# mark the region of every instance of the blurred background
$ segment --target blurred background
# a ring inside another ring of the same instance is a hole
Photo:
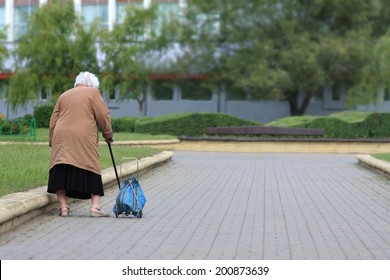
[[[229,0],[7,0],[0,0],[0,113],[3,118],[10,119],[33,113],[36,107],[54,103],[62,92],[73,86],[75,76],[82,71],[91,71],[99,77],[100,89],[113,117],[153,117],[171,113],[190,112],[222,113],[257,122],[266,123],[283,117],[308,115],[325,116],[344,111],[390,112],[390,0],[363,1],[359,0]]]

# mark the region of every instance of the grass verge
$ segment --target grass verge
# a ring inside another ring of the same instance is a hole
[[[324,116],[314,116],[307,115],[303,116],[294,116],[277,119],[271,122],[266,124],[266,126],[284,126],[288,127],[297,126],[301,126],[307,123],[309,123],[319,118],[324,118]],[[372,112],[347,111],[336,113],[327,116],[329,117],[338,119],[350,123],[355,123],[364,121]]]
[[[373,154],[372,156],[378,159],[388,162],[390,162],[390,153],[386,154]]]
[[[174,136],[170,135],[159,135],[141,134],[135,133],[117,132],[113,134],[116,141],[122,141],[145,140],[167,140],[178,139]],[[33,142],[33,139],[27,135],[21,135],[23,136],[15,135],[13,136],[5,135],[0,136],[0,141],[24,142]],[[49,138],[49,128],[37,128],[36,133],[36,142],[48,142]],[[99,140],[103,140],[100,132],[99,134]]]
[[[36,187],[47,185],[50,156],[50,148],[45,145],[33,145],[22,143],[14,143],[12,144],[0,145],[0,169],[2,173],[0,177],[0,196],[16,192],[24,191]],[[117,166],[119,164],[122,157],[134,157],[141,158],[154,155],[162,151],[161,150],[147,147],[137,147],[117,146],[113,145],[112,149]],[[113,166],[107,145],[100,145],[101,165],[102,169]]]

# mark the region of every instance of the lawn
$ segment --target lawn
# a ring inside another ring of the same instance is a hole
[[[312,122],[314,120],[319,118],[323,118],[325,116],[312,116],[308,115],[310,116],[297,116],[282,118],[276,120],[266,124],[266,126],[285,126],[287,127],[303,125],[303,124]],[[342,111],[344,112],[335,113],[328,116],[329,117],[339,119],[346,122],[351,123],[355,123],[363,121],[372,113],[370,112],[348,111]]]
[[[48,173],[50,157],[50,149],[48,145],[35,145],[31,144],[32,138],[28,137],[12,136],[0,136],[0,168],[1,172],[0,181],[0,196],[33,188],[35,187],[47,185]],[[146,147],[135,147],[117,146],[113,145],[112,148],[116,163],[119,164],[122,157],[134,157],[141,158],[159,153],[162,150]],[[115,133],[114,136],[115,141],[138,140],[165,140],[176,139],[176,137],[169,135],[157,135],[126,133]],[[107,145],[100,145],[101,165],[102,169],[113,166]],[[48,142],[49,129],[45,128],[40,128],[36,130],[36,142]],[[11,144],[1,145],[2,142],[11,142]],[[100,134],[99,139],[104,141]]]
[[[385,161],[390,162],[390,153],[386,153],[388,154],[377,154],[371,155],[374,157],[381,160]]]
[[[171,135],[157,135],[143,134],[131,133],[121,132],[117,132],[113,134],[116,141],[144,140],[165,140],[176,139],[176,137]],[[12,136],[12,137],[8,135],[0,136],[0,141],[25,142],[32,142],[33,138],[28,135],[18,136],[19,135]],[[49,129],[45,128],[36,128],[36,142],[47,142],[49,135]],[[99,140],[103,140],[100,132],[99,134]]]
[[[35,187],[47,185],[50,156],[50,149],[48,145],[33,145],[26,143],[14,143],[12,144],[0,145],[0,168],[1,172],[0,181],[0,196],[29,189]],[[141,158],[159,153],[162,150],[146,147],[140,147],[118,146],[113,145],[112,148],[114,156],[116,160],[116,164],[119,164],[122,157],[134,157]],[[101,165],[102,169],[113,166],[107,145],[100,145]]]

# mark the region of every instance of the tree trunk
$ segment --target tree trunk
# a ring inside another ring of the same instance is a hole
[[[290,116],[299,116],[299,110],[298,99],[299,93],[296,91],[291,92],[291,91],[287,93],[289,103],[290,107]]]
[[[139,108],[140,111],[142,116],[145,116],[144,104],[144,100],[137,99],[138,104]]]
[[[299,91],[295,90],[296,91],[289,91],[287,94],[290,107],[290,116],[300,116],[304,115],[309,104],[312,96],[309,94],[305,94],[304,97],[303,101],[301,105],[299,103]]]
[[[142,116],[146,116],[145,103],[147,92],[147,86],[144,85],[140,87],[142,88],[141,92],[141,98],[137,97],[136,99],[138,103],[139,109],[140,111]]]

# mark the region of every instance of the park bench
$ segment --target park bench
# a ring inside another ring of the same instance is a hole
[[[305,137],[312,136],[323,136],[323,129],[301,128],[295,128],[277,127],[255,126],[243,126],[241,127],[211,127],[207,128],[207,134],[215,136],[234,136],[232,135],[239,136],[237,135],[246,136],[265,136],[263,135],[272,136],[307,136]]]

